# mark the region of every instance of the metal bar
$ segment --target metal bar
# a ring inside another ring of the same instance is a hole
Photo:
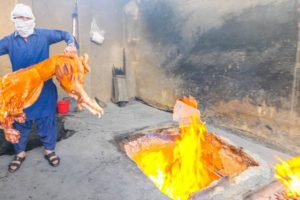
[[[72,21],[73,25],[72,26],[73,30],[72,33],[77,42],[79,43],[79,27],[78,12],[78,0],[74,0],[74,6],[72,14]],[[78,50],[78,54],[80,54],[79,52],[79,48]]]

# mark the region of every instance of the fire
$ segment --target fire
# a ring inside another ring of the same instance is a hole
[[[300,156],[294,158],[287,161],[282,161],[282,163],[275,166],[275,170],[276,172],[275,177],[279,179],[281,182],[286,188],[286,193],[288,197],[295,198],[300,197]]]
[[[204,135],[207,131],[205,125],[201,120],[199,115],[196,111],[188,120],[182,120],[180,123],[180,137],[176,138],[173,147],[167,146],[163,148],[160,146],[155,147],[155,146],[139,152],[133,156],[133,160],[138,164],[143,171],[154,183],[162,192],[173,199],[180,200],[188,199],[191,193],[198,191],[207,186],[213,181],[219,178],[208,169],[203,158],[203,146],[205,139]],[[197,108],[197,102],[192,98],[188,99],[186,98],[180,101],[186,103],[189,107]]]

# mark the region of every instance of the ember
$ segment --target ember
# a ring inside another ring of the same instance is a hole
[[[299,198],[300,196],[300,157],[296,157],[287,161],[282,161],[282,163],[275,166],[275,170],[276,172],[275,177],[279,179],[279,180],[286,188],[286,195],[291,198]]]

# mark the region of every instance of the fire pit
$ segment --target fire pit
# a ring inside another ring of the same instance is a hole
[[[178,122],[180,126],[170,126],[141,131],[121,139],[119,143],[121,147],[126,153],[128,157],[136,163],[143,172],[164,194],[173,199],[182,200],[191,199],[193,200],[218,199],[222,200],[227,199],[243,199],[246,195],[265,184],[269,179],[271,175],[271,171],[267,164],[254,155],[233,144],[228,140],[220,137],[213,133],[209,133],[201,119],[197,101],[192,97],[185,97],[182,99],[178,99],[174,107],[173,119]]]
[[[235,145],[227,139],[219,136],[213,133],[209,133],[204,129],[203,134],[204,138],[201,149],[203,149],[201,156],[197,158],[202,160],[202,165],[196,165],[201,168],[204,168],[207,173],[200,173],[200,177],[208,176],[204,182],[196,182],[197,187],[192,190],[179,193],[183,191],[176,192],[176,189],[183,187],[181,181],[190,182],[186,178],[190,179],[191,182],[195,182],[194,178],[199,171],[197,168],[191,173],[195,173],[193,177],[183,177],[178,178],[174,173],[181,173],[178,171],[174,171],[174,165],[178,164],[179,160],[172,160],[176,144],[181,136],[181,129],[173,125],[168,125],[163,127],[142,130],[117,139],[122,150],[126,153],[128,157],[136,163],[139,167],[153,182],[160,190],[172,199],[190,199],[194,200],[217,199],[236,199],[240,200],[245,198],[250,193],[261,187],[270,181],[271,175],[271,170],[269,166],[257,156]],[[157,157],[157,153],[167,155],[167,164],[161,157]],[[188,184],[188,188],[193,188],[191,183],[183,183]],[[180,169],[184,168],[182,162]],[[163,171],[161,165],[165,165]]]

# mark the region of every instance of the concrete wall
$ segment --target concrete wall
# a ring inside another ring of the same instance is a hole
[[[296,66],[299,15],[298,10],[299,4],[297,0],[248,0],[244,1],[232,0],[221,3],[217,0],[192,0],[188,1],[172,0],[142,0],[137,3],[140,11],[138,41],[134,46],[135,52],[140,52],[136,59],[136,66],[137,96],[152,104],[172,107],[176,98],[184,94],[195,96],[200,102],[200,106],[206,117],[219,125],[243,131],[243,133],[255,138],[263,139],[268,143],[286,150],[300,153],[300,127],[297,123],[300,111],[299,104],[299,87]]]
[[[105,102],[111,99],[112,91],[112,66],[121,67],[123,66],[123,50],[125,47],[123,33],[123,14],[122,10],[126,1],[123,0],[109,1],[90,0],[82,4],[86,4],[85,16],[80,17],[81,31],[81,42],[84,46],[81,48],[86,50],[93,60],[94,64],[94,72],[91,78],[92,80],[92,91],[95,95],[103,93],[102,98]],[[90,42],[89,33],[91,26],[91,22],[93,17],[95,18],[99,28],[105,31],[105,42],[100,46]],[[126,71],[127,69],[128,92],[130,97],[135,97],[135,86],[134,77],[131,72],[133,71],[132,67],[128,65]],[[84,13],[83,9],[81,13]]]
[[[78,1],[79,27],[80,54],[87,53],[90,59],[89,62],[92,72],[87,74],[85,87],[88,93],[93,97],[97,97],[105,102],[110,101],[112,93],[112,67],[113,65],[121,67],[123,64],[123,48],[126,48],[123,44],[123,32],[122,9],[124,4],[124,0],[111,1],[101,0],[87,0],[83,1]],[[61,29],[72,32],[72,17],[71,19],[74,1],[62,0],[35,0],[33,6],[36,16],[38,26],[44,27]],[[93,17],[95,19],[99,28],[105,31],[105,40],[102,45],[98,45],[90,41],[89,34]],[[134,78],[129,73],[127,77],[129,84],[128,88],[130,97],[134,97],[135,93],[134,84],[135,86]],[[53,54],[61,52],[63,50],[64,44],[59,44],[52,49]]]

